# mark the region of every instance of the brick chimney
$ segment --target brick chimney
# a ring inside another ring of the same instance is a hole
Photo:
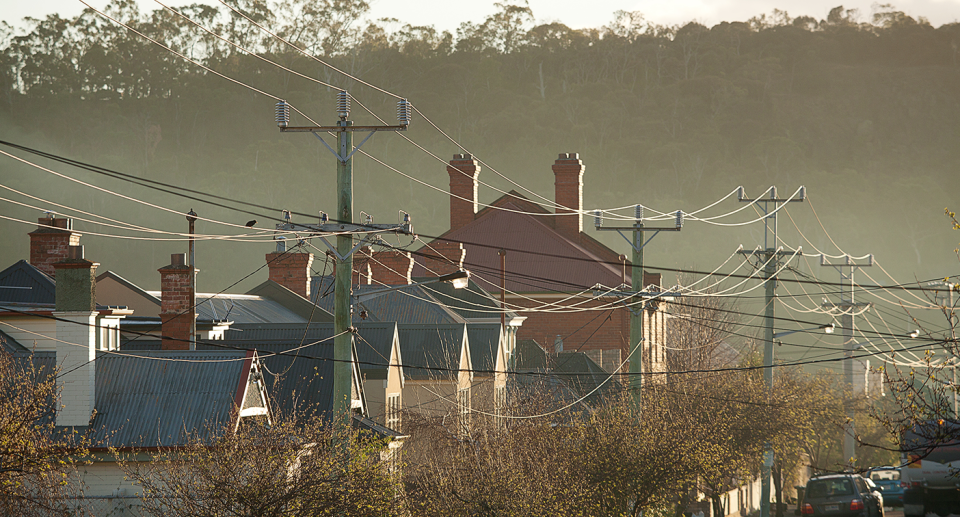
[[[56,377],[59,396],[55,421],[57,426],[88,426],[94,409],[95,397],[95,362],[97,329],[96,292],[96,270],[99,264],[84,259],[83,246],[68,246],[64,253],[63,259],[52,264],[56,270],[56,303],[53,315],[56,319],[56,362],[62,373]]]
[[[41,271],[51,277],[55,277],[56,271],[53,264],[67,259],[69,246],[79,246],[81,234],[73,232],[73,220],[68,218],[56,218],[52,216],[38,219],[38,228],[29,234],[31,240],[30,251],[30,263]]]
[[[273,252],[266,255],[266,259],[269,269],[269,279],[282,285],[309,300],[311,292],[311,268],[314,258],[312,253]]]
[[[386,250],[373,253],[368,263],[371,269],[371,284],[376,285],[402,285],[411,283],[411,276],[414,264],[414,260],[410,252],[403,252],[396,250]]]
[[[555,228],[560,232],[570,237],[578,238],[583,228],[581,215],[582,207],[582,189],[583,185],[582,178],[585,168],[577,153],[561,153],[552,168],[555,175],[555,202],[563,208],[556,208],[556,214],[572,214],[556,217]]]
[[[479,163],[469,154],[455,154],[447,167],[447,171],[450,176],[450,230],[456,230],[472,222],[478,209],[477,193],[478,185],[477,179],[480,171]]]
[[[461,243],[446,241],[433,241],[427,246],[420,248],[417,259],[426,270],[428,275],[442,275],[455,272],[463,268],[466,251]]]
[[[190,350],[192,322],[196,320],[196,311],[192,304],[194,297],[193,288],[191,284],[191,267],[186,262],[186,254],[171,254],[171,264],[159,269],[161,276],[161,309],[160,316],[162,323],[162,333],[161,350]]]

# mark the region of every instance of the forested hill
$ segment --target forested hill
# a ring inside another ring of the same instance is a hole
[[[934,27],[889,8],[868,18],[838,6],[824,21],[777,12],[744,22],[668,27],[646,22],[639,13],[621,13],[605,27],[576,31],[558,23],[538,25],[527,7],[508,3],[486,20],[464,23],[456,35],[392,21],[367,22],[364,2],[232,0],[253,19],[312,54],[377,87],[406,98],[456,142],[511,179],[552,200],[551,165],[559,152],[579,152],[586,165],[584,208],[627,206],[638,203],[666,211],[698,209],[742,185],[755,197],[774,184],[784,196],[805,184],[810,206],[794,205],[779,224],[786,245],[838,254],[831,240],[853,255],[873,253],[900,282],[958,273],[944,207],[960,207],[960,23]],[[334,160],[317,140],[302,134],[279,134],[273,119],[274,99],[213,74],[145,39],[151,38],[232,79],[287,101],[319,123],[334,123],[334,89],[297,76],[289,70],[351,92],[356,99],[351,117],[359,124],[378,123],[359,103],[393,125],[396,97],[348,79],[278,41],[223,6],[183,6],[183,17],[164,9],[140,14],[131,0],[113,0],[106,12],[143,34],[138,35],[89,10],[73,20],[53,16],[0,36],[0,138],[137,175],[264,205],[309,213],[334,210]],[[356,159],[356,209],[376,214],[377,222],[391,222],[400,208],[412,214],[417,229],[426,236],[442,233],[448,222],[445,161],[461,150],[416,114],[407,136],[439,156],[439,161],[394,134],[377,134],[363,149],[416,181],[361,156]],[[169,231],[184,231],[183,217],[159,214],[0,158],[2,182],[48,200]],[[733,228],[690,224],[680,236],[660,237],[647,255],[648,264],[712,270],[742,243],[749,248],[762,242],[762,225]],[[89,255],[149,289],[159,282],[156,272],[183,243],[85,238]],[[220,289],[260,265],[271,244],[213,245],[200,252],[201,290]],[[183,211],[194,207],[203,215],[241,223],[249,217],[45,161],[41,164],[129,195]],[[27,255],[26,226],[3,220],[2,266]],[[38,211],[5,203],[0,214],[34,221]],[[479,178],[503,190],[518,188],[485,167]],[[480,201],[491,202],[500,193],[481,186]],[[104,227],[78,223],[88,233],[117,233]],[[722,203],[713,214],[741,208],[735,200]],[[201,223],[200,232],[221,233],[223,228]],[[594,234],[619,249],[618,236]],[[799,266],[836,282],[820,267]],[[219,40],[187,19],[224,37]],[[220,262],[203,264],[213,254]]]

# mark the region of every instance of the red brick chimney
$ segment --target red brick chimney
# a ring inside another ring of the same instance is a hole
[[[478,185],[477,179],[480,171],[480,167],[470,154],[455,154],[447,167],[447,171],[450,176],[450,230],[456,230],[472,222],[478,209],[477,195]]]
[[[191,324],[196,318],[196,311],[192,304],[194,296],[191,280],[191,267],[186,262],[186,254],[171,254],[171,264],[159,269],[161,276],[161,309],[160,316],[162,323],[162,333],[161,350],[189,350],[191,338]]]
[[[310,299],[311,275],[311,267],[315,256],[311,253],[274,252],[266,255],[266,259],[269,269],[269,279],[284,286],[307,299]]]
[[[31,241],[29,262],[38,269],[51,277],[55,279],[55,269],[52,264],[68,259],[68,250],[70,246],[78,246],[81,234],[73,232],[73,220],[68,218],[43,217],[38,219],[38,228],[29,234]]]
[[[455,272],[463,268],[466,250],[461,243],[446,241],[434,241],[419,249],[419,255],[417,259],[429,275],[442,275]]]
[[[360,285],[369,285],[373,283],[372,276],[372,270],[371,257],[373,252],[371,246],[363,246],[354,254],[352,263],[353,267],[353,279]]]
[[[577,153],[561,153],[552,168],[555,175],[555,204],[562,206],[556,209],[556,214],[571,214],[556,217],[555,228],[560,232],[571,237],[578,238],[583,228],[581,215],[582,207],[582,178],[585,168]]]
[[[411,283],[411,276],[414,264],[414,260],[410,252],[403,252],[396,250],[386,250],[373,253],[368,263],[371,269],[371,284],[376,285],[402,285]]]

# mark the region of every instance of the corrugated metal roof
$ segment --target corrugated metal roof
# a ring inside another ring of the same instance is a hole
[[[499,346],[501,335],[501,327],[499,323],[495,324],[471,324],[467,323],[467,329],[471,359],[474,370],[480,372],[477,374],[487,376],[492,375],[492,371],[496,368],[497,353]]]
[[[591,404],[595,404],[608,394],[613,387],[613,379],[609,380],[610,374],[605,371],[583,352],[562,352],[553,359],[555,366],[553,370],[561,380],[578,392],[582,397],[586,397],[586,401]]]
[[[449,378],[456,375],[461,352],[461,347],[464,342],[466,329],[465,324],[433,325],[407,324],[399,324],[398,328],[401,353],[405,377],[410,379]]]
[[[96,415],[92,423],[92,436],[98,446],[135,447],[182,446],[195,436],[205,439],[212,438],[211,431],[218,430],[230,423],[238,392],[247,381],[243,374],[247,371],[246,351],[218,350],[214,351],[174,351],[128,352],[121,354],[98,354],[96,364]],[[190,362],[171,361],[162,359],[184,359]]]
[[[547,355],[543,348],[533,339],[524,339],[518,341],[515,354],[515,367],[517,371],[530,370],[545,370],[548,366]]]
[[[334,334],[332,323],[314,323],[308,326],[301,324],[268,325],[264,324],[254,325],[235,325],[225,332],[225,339],[232,343],[242,343],[245,348],[258,343],[281,345],[286,345],[288,350],[300,346],[301,342],[308,343],[331,338]],[[373,322],[353,322],[359,331],[355,344],[360,371],[387,370],[391,349],[396,330],[396,322]]]
[[[13,338],[0,330],[0,347],[4,352],[12,354],[27,353],[30,351]]]
[[[213,295],[197,294],[197,311],[200,319],[206,319],[216,321],[232,321],[236,323],[306,323],[306,319],[273,300],[253,295],[241,295],[221,294]]]
[[[220,346],[236,347],[248,350],[256,350],[264,367],[263,372],[267,390],[278,416],[289,416],[295,414],[298,418],[325,415],[331,410],[333,395],[333,379],[334,371],[333,340],[308,345],[293,351],[289,342],[267,342],[259,340],[240,340],[226,339],[215,344],[201,344],[197,347],[206,350]],[[333,336],[332,330],[324,335],[322,329],[317,329],[307,343]]]
[[[11,288],[0,288],[0,303],[21,304],[31,304],[54,305],[56,301],[54,280],[23,259],[0,272],[0,286],[7,287],[21,287],[25,289]]]
[[[463,318],[467,320],[474,319],[498,319],[501,313],[499,302],[488,292],[471,280],[466,288],[456,290],[450,282],[440,282],[422,286],[430,295],[440,303],[444,304]],[[505,314],[508,320],[517,316],[515,312],[510,311]],[[427,280],[419,277],[413,281]]]
[[[445,308],[420,286],[411,285],[401,289],[385,293],[380,296],[364,302],[355,310],[353,320],[361,321],[359,315],[361,310],[366,310],[367,320],[373,321],[421,324],[442,324],[465,323],[464,319],[453,311]],[[318,305],[328,311],[333,311],[334,299],[331,284],[334,280],[329,276],[313,278],[312,287],[314,300],[318,289],[325,295],[318,300]],[[361,294],[383,290],[384,286],[362,285],[354,287],[354,292]]]

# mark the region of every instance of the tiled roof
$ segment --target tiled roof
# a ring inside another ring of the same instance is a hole
[[[21,260],[0,272],[0,303],[34,305],[54,305],[56,301],[54,280],[24,260]]]
[[[184,445],[194,435],[204,438],[213,438],[212,432],[232,423],[231,415],[246,384],[251,357],[246,351],[216,350],[212,351],[174,351],[128,352],[121,354],[98,353],[96,363],[96,414],[92,423],[92,436],[97,447],[151,447]]]

